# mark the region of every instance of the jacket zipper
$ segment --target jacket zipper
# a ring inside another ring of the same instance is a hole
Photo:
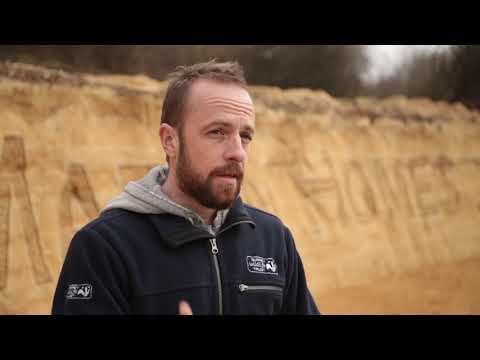
[[[222,287],[222,283],[219,266],[218,258],[217,256],[219,252],[216,241],[216,238],[211,238],[210,241],[212,254],[213,256],[218,288],[219,315],[223,315],[223,304]],[[241,224],[246,223],[255,224],[251,221],[239,221],[228,226],[217,233],[217,236],[229,229],[233,227]]]
[[[239,287],[239,291],[242,293],[253,291],[267,291],[280,292],[280,294],[283,290],[282,287],[278,286],[262,285],[250,285],[240,284]]]
[[[219,251],[217,246],[216,239],[217,238],[212,238],[211,240],[210,238],[211,250],[213,255],[214,263],[216,274],[218,289],[219,314],[219,315],[223,315],[223,306],[222,287],[222,283],[220,273],[219,265],[217,256]]]

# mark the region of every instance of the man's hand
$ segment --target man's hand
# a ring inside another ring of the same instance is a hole
[[[186,316],[192,316],[193,314],[193,312],[188,302],[184,301],[181,301],[179,304],[179,315]]]

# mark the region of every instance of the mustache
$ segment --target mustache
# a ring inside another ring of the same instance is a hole
[[[244,173],[243,169],[240,164],[236,163],[231,163],[221,167],[215,169],[211,172],[211,176],[229,176],[237,178],[243,178]]]

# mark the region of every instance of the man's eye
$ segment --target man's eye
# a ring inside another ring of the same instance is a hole
[[[243,141],[249,143],[247,142],[251,142],[253,139],[253,138],[250,134],[242,134],[241,136]]]
[[[209,134],[216,135],[222,135],[225,133],[220,129],[214,129],[210,131]]]

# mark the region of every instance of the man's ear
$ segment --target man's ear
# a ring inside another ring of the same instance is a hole
[[[179,146],[178,135],[176,129],[170,125],[165,123],[161,125],[159,130],[159,134],[164,151],[169,158],[176,157]]]

